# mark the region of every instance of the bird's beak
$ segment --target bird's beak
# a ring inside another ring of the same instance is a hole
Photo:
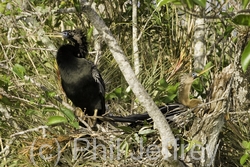
[[[201,76],[203,74],[208,71],[215,66],[212,66],[210,67],[206,69],[205,69],[199,73],[198,72],[197,77]]]
[[[63,37],[63,34],[61,32],[57,32],[55,33],[51,33],[45,34],[50,37],[61,38]]]

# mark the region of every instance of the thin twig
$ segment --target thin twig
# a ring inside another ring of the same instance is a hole
[[[16,136],[25,134],[31,132],[39,131],[40,129],[44,130],[42,131],[43,137],[44,139],[46,137],[46,133],[45,129],[49,128],[47,127],[49,126],[40,126],[35,128],[34,128],[19,132],[15,133],[10,136],[11,138],[16,137]]]

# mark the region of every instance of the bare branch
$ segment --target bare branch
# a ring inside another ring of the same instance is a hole
[[[82,2],[83,11],[85,15],[91,22],[100,33],[102,33],[104,40],[107,44],[109,46],[110,50],[119,66],[119,67],[123,74],[126,80],[139,101],[142,105],[148,112],[150,116],[154,121],[155,128],[158,129],[160,135],[162,140],[162,154],[164,158],[170,162],[174,162],[174,154],[176,157],[176,141],[170,127],[167,122],[165,118],[151,98],[138,80],[130,65],[130,64],[121,48],[118,44],[116,40],[113,36],[109,29],[104,22],[92,8],[91,8],[89,3],[84,0],[80,1]],[[175,152],[170,153],[170,150],[174,150]]]

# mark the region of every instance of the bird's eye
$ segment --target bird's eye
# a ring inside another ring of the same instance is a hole
[[[67,31],[63,31],[62,34],[63,38],[68,38],[69,36],[69,32]]]
[[[197,73],[193,72],[192,75],[193,78],[196,78],[198,76]]]

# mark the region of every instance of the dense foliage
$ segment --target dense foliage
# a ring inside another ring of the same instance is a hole
[[[30,157],[30,145],[37,149],[44,138],[44,132],[40,128],[24,132],[22,136],[15,133],[38,127],[43,125],[61,123],[47,128],[46,136],[51,143],[55,137],[63,149],[60,162],[69,166],[76,165],[81,162],[71,160],[70,142],[76,135],[75,128],[78,124],[70,109],[61,103],[60,98],[71,105],[63,93],[60,85],[55,57],[57,49],[61,44],[66,43],[62,38],[56,38],[55,34],[66,29],[82,28],[86,33],[88,39],[90,52],[88,59],[94,61],[95,57],[93,27],[81,12],[79,1],[52,1],[48,0],[38,1],[13,1],[8,0],[0,2],[0,108],[0,152],[1,166],[29,166],[32,161]],[[248,15],[239,11],[248,7],[248,1],[242,1],[244,4],[234,5],[239,2],[231,0],[221,4],[214,1],[209,2],[210,8],[204,9],[204,1],[161,1],[161,6],[157,7],[156,2],[146,1],[138,1],[138,17],[140,69],[139,79],[156,104],[160,105],[177,102],[177,89],[179,84],[178,79],[181,74],[192,71],[192,61],[195,18],[204,17],[206,21],[206,34],[205,39],[207,52],[206,57],[208,66],[215,65],[211,73],[219,71],[224,67],[233,62],[235,55],[242,52],[241,63],[244,71],[248,71],[250,46],[248,42],[249,38],[249,25]],[[128,115],[132,113],[141,113],[147,111],[140,106],[130,89],[105,43],[100,39],[102,53],[98,66],[107,86],[106,99],[111,113],[115,115]],[[102,158],[101,153],[98,154],[98,161],[93,162],[88,158],[89,154],[84,155],[84,165],[99,165],[111,163],[115,165],[141,164],[141,159],[136,161],[129,157],[129,153],[136,152],[141,138],[146,146],[155,143],[160,143],[158,139],[153,137],[156,132],[151,129],[152,125],[146,125],[140,129],[133,129],[123,126],[118,130],[105,124],[106,128],[110,130],[106,133],[102,132],[96,133],[87,131],[81,132],[81,136],[87,136],[91,141],[91,135],[96,135],[98,140],[104,143],[107,138],[121,139],[121,147],[125,154],[120,161]],[[103,19],[119,42],[129,60],[133,63],[132,37],[132,22],[131,18],[132,6],[130,1],[116,0],[117,1],[107,0],[103,2],[97,0],[92,4]],[[224,146],[219,153],[218,163],[223,165],[231,163],[237,166],[249,163],[249,123],[242,123],[237,119],[232,126],[222,133]],[[208,74],[193,84],[197,96],[205,98],[212,78]],[[56,11],[63,8],[76,8],[77,13],[60,13]],[[54,163],[44,161],[35,156],[36,163],[40,166],[49,166]],[[144,165],[156,165],[160,164],[160,158],[153,163],[146,161]],[[181,136],[179,130],[175,129],[177,136]],[[195,12],[195,8],[199,8],[199,12]],[[38,140],[34,147],[34,139]],[[236,16],[233,12],[240,13]]]

